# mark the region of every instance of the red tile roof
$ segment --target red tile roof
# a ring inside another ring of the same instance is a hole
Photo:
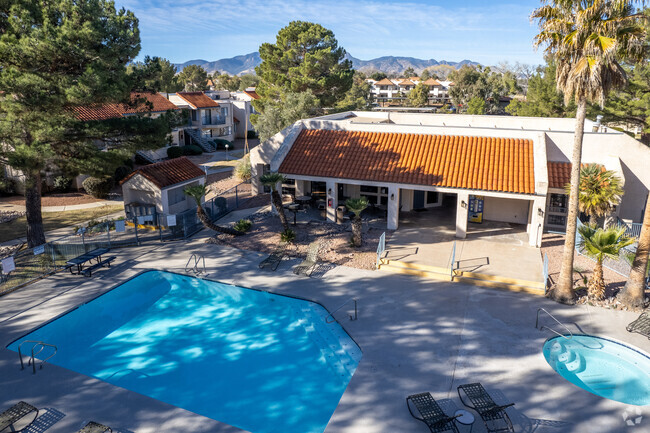
[[[143,98],[147,100],[151,105],[145,103],[141,103],[137,106],[132,106],[124,104],[117,104],[113,103],[98,105],[80,106],[71,108],[76,114],[78,119],[85,121],[96,120],[103,120],[122,117],[125,115],[140,113],[161,112],[169,110],[177,110],[179,108],[158,93],[141,93],[131,92],[131,100],[134,101]]]
[[[531,194],[535,192],[533,149],[532,140],[522,139],[393,133],[375,133],[351,131],[321,130],[304,130],[297,138],[278,170],[284,174],[433,186]]]
[[[261,98],[260,97],[256,92],[255,90],[250,90],[252,91],[246,90],[244,90],[243,93],[244,93],[253,99],[257,100]]]
[[[436,80],[432,78],[430,78],[423,82],[423,84],[430,86],[441,86],[441,83]]]
[[[196,109],[205,108],[218,107],[219,105],[216,101],[212,99],[203,92],[179,92],[176,94]]]
[[[162,189],[176,184],[188,181],[205,176],[205,172],[186,157],[181,157],[145,166],[133,172],[119,183],[123,184],[136,175],[141,175]]]
[[[548,177],[549,183],[549,188],[554,188],[565,189],[566,185],[570,183],[571,179],[571,170],[572,164],[569,162],[561,162],[549,161],[547,164]],[[589,163],[584,163],[580,166],[584,168]],[[602,170],[606,169],[605,167],[599,164]]]
[[[400,82],[399,83],[400,86],[415,86],[415,83],[408,79],[405,79]]]
[[[375,85],[394,85],[394,83],[390,80],[387,78],[385,78],[375,83]]]

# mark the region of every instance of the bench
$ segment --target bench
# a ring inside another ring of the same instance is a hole
[[[116,259],[116,256],[111,256],[97,263],[82,270],[81,273],[85,276],[89,277],[92,275],[92,271],[101,267],[104,267],[106,264],[109,268],[110,267],[110,263]]]

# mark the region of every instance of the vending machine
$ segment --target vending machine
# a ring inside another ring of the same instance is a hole
[[[469,198],[468,221],[475,223],[482,223],[483,215],[484,197],[480,196],[470,195]]]

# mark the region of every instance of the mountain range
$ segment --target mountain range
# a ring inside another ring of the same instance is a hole
[[[361,60],[347,54],[346,58],[352,61],[353,68],[365,72],[371,72],[378,71],[390,74],[400,74],[408,68],[412,68],[418,74],[427,68],[443,65],[449,66],[457,69],[464,65],[478,65],[478,63],[468,60],[463,60],[459,62],[452,62],[443,60],[439,61],[432,59],[427,60],[410,57],[388,56],[381,57],[369,60]],[[240,75],[250,73],[254,73],[254,68],[262,62],[258,52],[252,53],[214,61],[210,61],[199,59],[175,64],[179,72],[186,66],[193,64],[202,66],[208,73],[212,73],[216,71],[233,75]]]

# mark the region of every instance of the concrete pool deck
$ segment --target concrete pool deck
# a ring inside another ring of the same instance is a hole
[[[360,346],[364,355],[325,432],[360,433],[427,432],[426,426],[410,417],[405,405],[405,396],[429,390],[449,413],[461,407],[455,388],[462,383],[481,382],[498,402],[516,402],[516,406],[509,411],[517,432],[646,432],[650,426],[650,407],[631,406],[600,398],[565,381],[548,366],[541,352],[544,341],[553,334],[534,329],[537,308],[543,307],[563,321],[577,323],[586,333],[612,337],[650,352],[650,339],[625,332],[625,326],[639,315],[586,306],[565,307],[539,296],[488,289],[457,283],[436,282],[411,276],[336,267],[317,278],[296,277],[290,270],[295,261],[283,262],[276,272],[259,271],[257,265],[266,255],[203,243],[202,239],[159,246],[115,250],[117,265],[94,273],[92,278],[60,273],[0,298],[0,411],[22,399],[44,410],[31,431],[52,433],[76,431],[85,421],[94,420],[113,427],[113,432],[159,433],[176,432],[237,432],[241,430],[49,363],[35,374],[20,370],[17,354],[5,346],[39,325],[91,299],[144,270],[155,269],[181,272],[191,252],[205,255],[209,279],[315,300],[331,311],[352,297],[359,299],[359,319],[353,322],[347,318],[351,308],[344,307],[334,315]],[[483,424],[477,419],[472,432],[485,432]],[[640,418],[639,423],[629,427],[625,421]]]

